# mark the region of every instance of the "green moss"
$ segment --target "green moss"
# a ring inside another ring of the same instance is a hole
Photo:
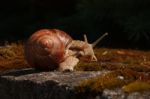
[[[0,57],[6,59],[15,59],[17,57],[24,57],[24,46],[22,42],[20,41],[21,42],[18,41],[17,43],[12,43],[8,44],[8,43],[4,45],[6,46],[1,47],[0,50]]]
[[[142,91],[150,91],[150,84],[149,83],[142,81],[139,80],[132,82],[127,85],[123,86],[122,88],[125,92],[129,92]]]
[[[13,43],[7,44],[9,43],[5,44],[5,46],[0,48],[0,72],[3,71],[12,69],[25,68],[29,67],[29,66],[25,60],[24,57],[24,47],[23,42],[16,42],[18,43]]]
[[[118,71],[114,71],[109,73],[108,73],[102,76],[100,76],[86,80],[82,81],[79,85],[79,86],[76,87],[77,92],[82,93],[86,92],[87,91],[92,92],[96,92],[96,93],[100,92],[105,89],[110,89],[123,86],[124,85],[132,81],[130,78],[130,80],[126,79],[129,77],[127,77],[128,75],[122,73],[124,72]]]
[[[75,70],[80,71],[98,71],[103,70],[103,68],[99,62],[79,62],[77,66],[76,65]]]
[[[15,55],[14,51],[10,48],[0,48],[0,57],[3,58],[8,59],[15,56]]]
[[[89,79],[81,81],[81,83],[76,87],[74,88],[78,91],[76,92],[82,93],[91,92],[98,93],[104,90],[105,89],[110,89],[117,88],[117,87],[121,88],[126,92],[143,91],[145,91],[150,90],[150,82],[149,75],[144,74],[146,73],[141,73],[134,71],[130,69],[123,69],[121,70],[122,69],[118,70],[112,71],[103,75],[99,76]]]

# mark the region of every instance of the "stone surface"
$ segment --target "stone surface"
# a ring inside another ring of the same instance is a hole
[[[91,93],[85,94],[87,93],[83,94],[77,93],[74,89],[75,86],[79,86],[77,85],[81,82],[80,81],[101,75],[106,73],[106,71],[92,72],[59,72],[55,71],[51,72],[47,72],[37,71],[33,69],[22,69],[24,70],[13,71],[1,74],[0,79],[0,98],[3,99],[78,99],[76,98],[81,99],[150,99],[150,92],[142,93],[133,93],[129,94],[125,93],[120,89],[109,90],[107,89],[102,92],[103,93],[95,94],[89,94]]]

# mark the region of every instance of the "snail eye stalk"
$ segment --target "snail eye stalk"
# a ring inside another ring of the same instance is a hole
[[[95,47],[104,37],[108,35],[107,31],[106,33],[99,37],[96,41],[92,43],[92,47]]]

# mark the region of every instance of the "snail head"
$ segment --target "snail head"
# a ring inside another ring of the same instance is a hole
[[[84,33],[84,38],[85,46],[82,52],[81,50],[80,52],[81,55],[80,60],[87,61],[97,61],[97,57],[95,55],[94,50],[93,50],[96,45],[107,35],[109,34],[107,33],[106,33],[101,36],[94,42],[92,44],[88,43],[87,37]]]

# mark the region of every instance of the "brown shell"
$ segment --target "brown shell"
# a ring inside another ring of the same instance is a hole
[[[66,46],[72,41],[72,39],[69,35],[62,31],[57,29],[43,29],[36,32],[30,37],[25,46],[25,56],[28,63],[33,67],[41,69],[45,69],[50,70],[48,69],[53,69],[57,68],[60,62],[64,61],[65,56],[64,58],[65,50]]]

